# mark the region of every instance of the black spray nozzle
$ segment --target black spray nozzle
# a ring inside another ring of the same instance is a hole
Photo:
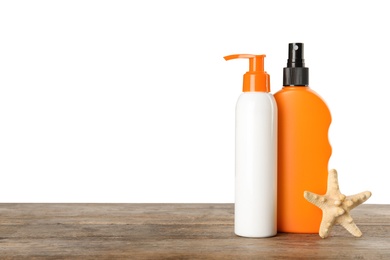
[[[287,67],[303,67],[305,66],[304,59],[304,47],[303,43],[290,43],[289,46],[289,54],[288,56]]]
[[[304,43],[290,43],[289,46],[287,65],[283,71],[283,86],[308,86],[309,82],[309,73],[308,68],[305,67],[304,54]]]

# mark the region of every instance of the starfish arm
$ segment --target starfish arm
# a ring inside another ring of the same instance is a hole
[[[346,201],[348,210],[351,210],[359,205],[363,203],[371,197],[372,193],[370,191],[366,191],[354,195],[348,196],[346,197]]]
[[[338,220],[337,222],[341,225],[351,234],[356,237],[360,237],[362,236],[362,232],[360,230],[354,222],[352,218],[349,214],[346,214],[346,215],[339,219]]]
[[[306,200],[313,204],[321,209],[325,208],[324,207],[324,201],[326,200],[320,199],[324,197],[322,196],[308,191],[304,191],[304,196]]]
[[[336,218],[332,215],[334,214],[329,214],[329,212],[325,211],[324,210],[319,232],[319,236],[322,238],[325,238],[329,236],[330,232],[334,225]]]
[[[329,171],[328,176],[327,190],[327,194],[331,192],[339,191],[338,176],[337,171],[334,169],[333,169]]]

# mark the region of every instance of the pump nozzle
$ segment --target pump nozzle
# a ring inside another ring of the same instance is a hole
[[[304,43],[290,43],[289,46],[287,65],[283,72],[283,86],[308,86],[309,82],[309,69],[305,67],[304,52]]]
[[[270,92],[270,79],[269,75],[264,70],[264,59],[266,55],[239,54],[238,54],[226,56],[223,59],[228,60],[240,58],[249,58],[249,71],[244,74],[243,83],[243,92]]]

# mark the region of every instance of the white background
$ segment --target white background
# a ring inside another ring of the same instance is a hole
[[[341,190],[346,196],[370,189],[374,194],[367,203],[390,203],[389,177],[390,173],[390,126],[389,122],[390,60],[389,14],[387,1],[189,1],[4,1],[0,4],[0,202],[234,202],[234,123],[235,103],[242,90],[242,76],[248,68],[247,60],[224,61],[223,56],[236,53],[266,54],[265,66],[271,77],[271,91],[275,94],[282,86],[282,68],[286,65],[288,42],[304,42],[306,64],[310,69],[310,86],[328,103],[333,119],[328,138],[334,150],[328,167],[338,169]]]

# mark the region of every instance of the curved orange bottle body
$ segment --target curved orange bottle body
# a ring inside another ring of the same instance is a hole
[[[327,187],[328,163],[331,153],[331,147],[328,140],[328,131],[331,121],[331,114],[326,104],[321,97],[308,87],[304,86],[286,86],[274,95],[278,108],[278,223],[278,231],[282,232],[303,233],[318,233],[322,216],[321,210],[305,200],[303,195],[304,191],[310,191],[319,194],[325,194]]]

